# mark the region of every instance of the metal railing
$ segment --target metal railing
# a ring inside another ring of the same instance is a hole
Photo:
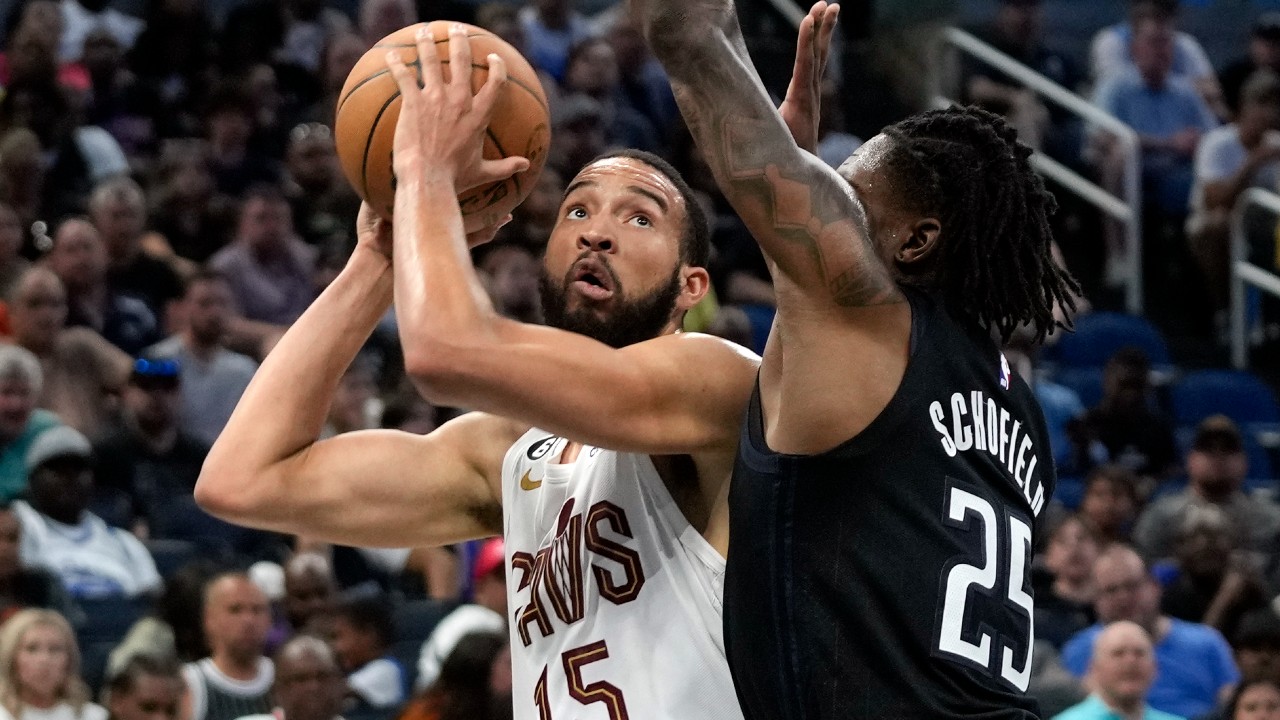
[[[1124,226],[1126,273],[1126,308],[1130,313],[1141,314],[1143,306],[1141,149],[1137,133],[1123,122],[1045,76],[1004,54],[965,31],[955,28],[946,28],[940,35],[945,45],[977,58],[1089,123],[1114,135],[1124,154],[1124,178],[1122,196],[1117,196],[1067,167],[1038,151],[1030,158],[1034,169],[1092,205]],[[935,104],[942,106],[958,102],[941,91],[944,83],[938,82],[939,91],[935,95]],[[958,70],[958,63],[940,62],[940,70],[949,67],[954,72]],[[958,76],[952,85],[959,85]]]
[[[1230,291],[1230,322],[1231,354],[1233,366],[1238,369],[1246,369],[1248,362],[1248,317],[1249,305],[1246,289],[1250,286],[1280,298],[1280,277],[1248,262],[1248,239],[1245,226],[1245,215],[1250,207],[1259,207],[1280,216],[1280,195],[1258,188],[1252,188],[1245,191],[1238,199],[1232,213],[1230,243],[1231,286]]]

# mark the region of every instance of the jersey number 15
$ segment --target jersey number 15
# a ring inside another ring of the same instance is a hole
[[[981,533],[981,566],[966,563],[974,558],[955,558],[944,573],[938,622],[936,651],[977,668],[989,676],[998,676],[1020,691],[1027,691],[1031,672],[1033,641],[1033,598],[1025,589],[1032,548],[1032,530],[1025,521],[1007,512],[1002,519],[990,501],[949,482],[945,523],[969,534]],[[1007,621],[989,622],[966,611],[972,592],[989,597],[998,597],[1010,604],[1013,615],[1024,616],[1025,625],[1011,627]],[[993,658],[992,646],[997,627],[1002,640],[1000,658]],[[966,619],[976,627],[976,632],[965,633]],[[1022,649],[1024,657],[1015,659],[1017,649]]]

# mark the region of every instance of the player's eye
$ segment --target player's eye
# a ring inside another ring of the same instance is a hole
[[[566,217],[570,219],[585,219],[587,216],[586,210],[580,206],[573,206],[567,212]]]
[[[630,222],[639,227],[645,228],[652,227],[653,224],[651,220],[648,216],[641,214],[633,217]]]

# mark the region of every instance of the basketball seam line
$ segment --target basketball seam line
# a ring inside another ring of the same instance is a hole
[[[349,97],[362,87],[377,78],[389,73],[390,69],[383,69],[366,77],[341,98],[335,111],[335,126],[337,118]],[[549,114],[550,110],[548,106],[534,89],[521,81],[508,75],[507,81],[525,90],[532,96],[543,111]],[[489,70],[488,64],[483,65],[473,62],[471,68]],[[420,67],[418,59],[406,64],[407,67]],[[449,65],[449,60],[442,60],[440,64]],[[419,84],[421,87],[421,81],[419,77]]]

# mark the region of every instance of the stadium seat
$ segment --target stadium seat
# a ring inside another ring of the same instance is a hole
[[[748,317],[752,330],[752,349],[759,354],[763,353],[765,344],[773,324],[776,311],[773,307],[761,305],[743,305],[741,307]]]
[[[1193,427],[1206,417],[1217,414],[1224,414],[1242,426],[1280,423],[1280,408],[1272,391],[1262,380],[1247,372],[1231,370],[1204,370],[1190,373],[1181,378],[1171,389],[1171,399],[1175,422],[1179,427]]]
[[[1077,394],[1081,402],[1086,409],[1096,407],[1102,399],[1103,393],[1103,376],[1102,369],[1098,367],[1063,367],[1050,375],[1051,380],[1072,390]]]
[[[150,610],[151,604],[149,599],[104,598],[95,600],[81,599],[77,601],[86,618],[86,622],[78,631],[78,640],[82,643],[101,641],[106,642],[117,642],[124,637],[132,626]]]
[[[164,578],[168,578],[197,557],[198,549],[194,542],[172,539],[152,539],[145,543],[157,567],[159,574]]]
[[[1070,511],[1074,511],[1078,509],[1082,501],[1085,487],[1084,479],[1079,477],[1057,477],[1054,492],[1054,498]]]
[[[1095,312],[1079,317],[1075,322],[1074,333],[1065,333],[1060,341],[1044,350],[1043,361],[1062,367],[1101,367],[1120,349],[1135,345],[1143,350],[1154,368],[1171,365],[1171,360],[1167,344],[1161,333],[1146,318],[1113,312]]]
[[[416,683],[417,661],[423,644],[441,620],[457,607],[458,603],[433,600],[416,600],[397,604],[394,610],[393,619],[395,630],[395,639],[391,654],[402,663],[410,688]]]

